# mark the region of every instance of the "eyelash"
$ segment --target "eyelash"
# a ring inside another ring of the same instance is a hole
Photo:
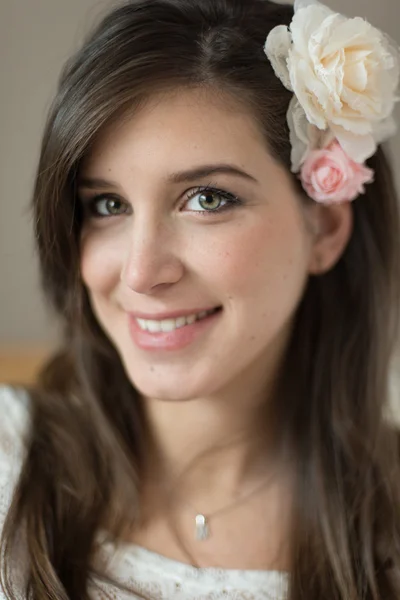
[[[185,204],[187,203],[195,197],[199,195],[210,193],[210,192],[218,196],[227,203],[222,206],[222,207],[215,209],[196,211],[191,211],[204,217],[210,214],[220,214],[225,211],[233,209],[236,206],[240,206],[244,204],[244,201],[237,196],[231,193],[213,186],[208,185],[196,188],[185,194]],[[84,202],[85,209],[91,217],[98,219],[103,219],[110,218],[114,216],[121,216],[125,213],[115,215],[111,214],[107,215],[101,215],[96,208],[99,202],[103,200],[115,200],[120,201],[116,197],[111,194],[99,194]]]
[[[205,209],[201,211],[191,211],[197,213],[203,216],[210,214],[218,214],[244,204],[244,201],[237,196],[231,193],[224,190],[218,188],[214,186],[208,185],[209,186],[198,187],[186,194],[185,203],[189,202],[192,199],[198,195],[203,195],[211,192],[227,202],[221,207],[217,209],[211,209],[209,210]]]

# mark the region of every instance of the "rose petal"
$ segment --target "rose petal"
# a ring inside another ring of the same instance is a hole
[[[370,56],[372,52],[372,48],[368,47],[369,48],[361,48],[356,46],[354,47],[346,47],[346,64],[350,66],[350,65],[355,64],[359,62],[364,62],[366,58]]]
[[[370,23],[360,17],[356,17],[350,19],[338,14],[335,23],[335,28],[334,35],[328,40],[325,48],[324,49],[324,54],[327,55],[334,53],[342,49],[360,48],[364,49],[366,41],[367,41],[369,45],[374,43],[376,32],[381,35],[379,31],[374,28]]]
[[[303,109],[294,95],[288,108],[287,119],[290,133],[291,153],[291,171],[297,174],[308,150],[308,129],[309,123]]]
[[[334,164],[332,165],[324,165],[323,162],[321,166],[316,165],[316,170],[312,173],[311,182],[314,188],[319,192],[325,194],[334,193],[343,182],[344,177],[341,171],[336,168]]]
[[[366,89],[368,82],[368,73],[365,66],[364,62],[360,62],[349,65],[348,63],[344,72],[344,85],[349,89],[355,92],[361,93]]]
[[[342,92],[342,99],[343,103],[340,111],[329,110],[329,114],[327,116],[327,120],[332,127],[336,125],[356,135],[369,135],[372,131],[372,121],[376,114],[376,110],[372,111],[371,107],[366,98],[362,94],[354,93],[345,86]]]
[[[343,103],[346,108],[354,110],[354,115],[357,116],[361,120],[375,120],[380,118],[380,112],[382,108],[382,102],[380,97],[373,93],[365,93],[354,90],[350,87],[346,83],[342,91]]]
[[[365,166],[354,162],[348,157],[339,143],[335,140],[324,150],[309,152],[302,168],[300,177],[305,190],[311,198],[318,202],[327,203],[335,203],[352,201],[365,191],[365,184],[373,182],[374,172]]]
[[[329,53],[326,51],[339,25],[343,19],[343,17],[337,13],[329,12],[324,18],[317,28],[311,34],[308,50],[311,57],[316,48],[319,47],[319,53],[322,58],[336,53],[341,49],[340,47],[332,49]]]
[[[357,135],[347,131],[340,127],[332,126],[332,131],[338,141],[346,154],[354,161],[357,163],[363,163],[376,152],[376,144],[372,135]]]
[[[275,73],[286,88],[292,91],[287,62],[291,45],[291,35],[286,26],[281,25],[274,28],[267,37],[264,49],[267,56],[271,63]]]
[[[302,107],[294,95],[288,108],[287,119],[290,133],[292,173],[298,173],[309,151],[325,148],[331,144],[334,139],[334,135],[331,130],[321,130],[317,127],[310,124]]]
[[[313,78],[320,82],[326,87],[330,102],[334,103],[337,110],[340,110],[341,104],[340,93],[341,93],[344,69],[345,56],[343,50],[326,55],[324,48],[335,31],[338,15],[332,14],[326,18],[317,31],[311,36],[308,47],[309,61],[314,70],[314,74]]]
[[[292,35],[292,40],[297,52],[303,56],[308,56],[308,47],[309,41],[314,33],[318,30],[324,20],[332,14],[331,10],[324,6],[319,4],[315,4],[298,10],[294,15],[290,28]]]
[[[295,0],[294,3],[294,11],[296,12],[301,9],[310,6],[314,6],[317,4],[321,4],[316,0]]]
[[[327,123],[323,108],[327,106],[329,95],[328,91],[324,85],[316,79],[310,66],[305,60],[300,59],[290,73],[292,87],[300,103],[304,109],[310,122],[321,129],[326,129]],[[310,102],[311,94],[315,99],[315,103]],[[318,97],[320,105],[318,105],[316,100]]]

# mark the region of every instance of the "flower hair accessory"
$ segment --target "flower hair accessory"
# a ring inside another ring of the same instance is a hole
[[[290,132],[292,172],[298,173],[307,194],[316,201],[326,203],[351,201],[365,191],[364,184],[372,182],[374,173],[364,165],[365,161],[375,153],[379,144],[396,133],[396,125],[392,116],[395,103],[400,99],[397,95],[400,73],[400,51],[389,38],[362,18],[348,18],[331,10],[315,0],[295,0],[294,8],[295,14],[289,28],[283,25],[275,27],[267,37],[264,50],[276,74],[286,88],[294,94],[289,106],[287,117]]]

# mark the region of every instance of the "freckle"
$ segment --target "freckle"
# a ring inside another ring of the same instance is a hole
[[[152,374],[155,370],[153,366],[150,366],[150,372],[152,372]]]

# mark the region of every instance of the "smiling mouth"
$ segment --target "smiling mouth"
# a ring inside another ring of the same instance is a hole
[[[153,320],[137,318],[135,319],[142,331],[146,331],[150,333],[169,333],[195,323],[195,322],[203,320],[213,314],[222,310],[222,307],[218,307],[213,309],[194,314],[189,315],[176,318],[157,320]]]

